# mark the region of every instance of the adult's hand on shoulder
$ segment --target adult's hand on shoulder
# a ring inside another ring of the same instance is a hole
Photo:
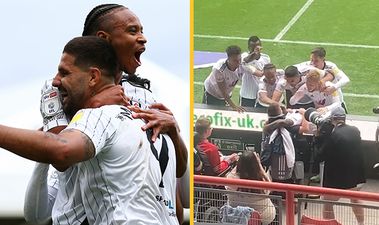
[[[148,129],[153,129],[153,133],[152,140],[155,141],[159,134],[162,133],[173,134],[171,133],[178,132],[179,134],[179,127],[172,113],[167,107],[160,103],[155,103],[150,106],[149,109],[142,109],[138,107],[133,106],[129,106],[129,109],[133,111],[133,118],[145,119],[146,123],[141,129],[145,131]]]
[[[121,105],[128,106],[129,104],[130,98],[125,95],[123,87],[120,85],[115,85],[113,86],[105,89],[93,96],[90,101],[90,107],[95,108],[97,108],[106,105]]]

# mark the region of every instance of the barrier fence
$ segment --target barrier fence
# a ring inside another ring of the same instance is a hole
[[[261,213],[262,208],[269,211],[274,210],[276,214],[273,224],[282,225],[280,224],[293,225],[297,224],[308,225],[314,224],[335,225],[341,224],[346,225],[353,225],[358,224],[356,218],[353,213],[352,208],[357,209],[363,209],[364,225],[379,225],[379,194],[368,192],[344,190],[310,186],[257,181],[195,175],[194,180],[195,184],[194,219],[196,225],[211,224],[249,224],[249,225],[268,224],[271,220],[268,221],[266,212]],[[243,188],[262,190],[270,190],[284,193],[283,197],[270,194],[266,195],[257,193],[239,192],[225,190],[224,186],[233,186]],[[273,204],[257,206],[258,216],[250,211],[246,207],[251,199],[255,199],[255,203],[258,198],[265,199],[270,199]],[[326,204],[334,208],[335,214],[335,220],[323,220],[323,208]],[[343,198],[342,200],[336,201],[329,201],[322,199],[311,199],[304,196],[315,195],[325,196],[329,198]],[[228,200],[239,198],[238,211],[236,203],[228,204]],[[346,199],[361,200],[364,202],[358,204],[347,202]],[[249,220],[245,223],[242,214]]]

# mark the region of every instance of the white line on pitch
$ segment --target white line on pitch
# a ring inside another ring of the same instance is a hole
[[[353,97],[368,98],[370,98],[379,99],[379,95],[362,94],[347,93],[343,93],[344,96]],[[194,82],[195,85],[203,85],[203,83],[198,81]],[[241,88],[241,86],[239,85],[234,86],[237,88]]]
[[[263,39],[261,38],[262,41],[267,42],[281,43],[298,44],[309,45],[328,46],[334,46],[343,47],[358,48],[375,49],[379,49],[379,46],[367,45],[347,44],[334,43],[322,42],[315,42],[301,41],[281,40],[276,41],[272,39]],[[248,40],[248,38],[238,37],[219,36],[213,35],[207,35],[195,34],[194,37],[202,38],[217,39],[239,40]]]
[[[288,31],[296,22],[308,8],[313,2],[313,0],[308,0],[304,5],[295,15],[289,22],[279,33],[274,39],[274,41],[279,41]]]

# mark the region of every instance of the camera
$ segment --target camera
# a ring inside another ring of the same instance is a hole
[[[330,116],[326,116],[319,113],[316,109],[311,107],[312,108],[309,108],[305,111],[304,116],[307,121],[311,122],[317,126],[317,128],[318,132],[316,136],[321,136],[330,135],[334,127],[334,126],[332,123]]]

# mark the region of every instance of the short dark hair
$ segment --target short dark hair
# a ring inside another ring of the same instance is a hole
[[[274,117],[280,115],[281,112],[277,111],[280,109],[281,111],[280,104],[276,102],[274,102],[270,104],[267,109],[267,113],[269,117]]]
[[[104,21],[104,17],[111,12],[117,9],[126,8],[125,6],[117,4],[101,4],[92,9],[87,16],[84,25],[82,36],[95,35],[97,31],[101,29],[102,22]]]
[[[78,37],[74,38],[67,43],[64,48],[63,53],[66,53],[75,57],[74,65],[85,71],[92,67],[97,67],[101,70],[103,74],[109,77],[115,78],[119,71],[118,60],[115,52],[113,48],[109,42],[99,37],[95,36],[86,36],[84,37]]]
[[[274,64],[270,63],[266,64],[265,64],[263,68],[264,72],[265,70],[276,69],[276,66]]]
[[[260,42],[260,41],[259,37],[255,36],[251,36],[248,40],[248,44],[249,46],[251,42],[252,43]]]
[[[228,46],[226,50],[227,56],[229,57],[235,55],[240,55],[241,53],[241,48],[239,46],[235,45],[230,45],[232,46]]]
[[[318,57],[324,58],[326,55],[326,50],[322,47],[317,47],[313,49],[311,53],[312,54],[316,55]]]
[[[295,77],[300,76],[300,74],[297,67],[292,65],[288,66],[285,69],[284,73],[286,77]]]

